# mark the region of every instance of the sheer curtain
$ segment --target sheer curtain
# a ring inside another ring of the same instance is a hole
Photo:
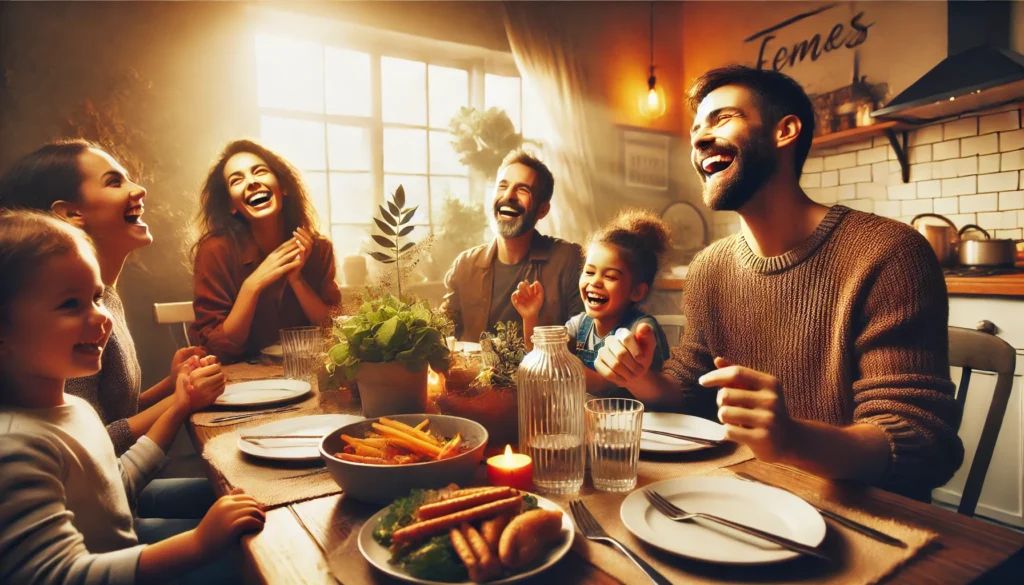
[[[551,234],[570,241],[583,242],[598,225],[595,203],[599,180],[595,174],[600,165],[592,140],[592,131],[587,119],[594,121],[600,114],[591,111],[585,98],[582,68],[575,56],[564,48],[564,39],[559,39],[557,19],[545,14],[543,2],[503,2],[505,27],[513,54],[524,83],[523,92],[537,91],[546,116],[543,135],[539,137],[543,143],[538,150],[555,177],[555,188],[549,220]]]

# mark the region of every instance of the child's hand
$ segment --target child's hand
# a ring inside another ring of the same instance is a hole
[[[198,550],[214,555],[219,553],[236,542],[241,534],[262,531],[266,517],[261,507],[251,496],[244,495],[240,489],[234,489],[230,495],[221,497],[214,503],[198,525],[194,532]]]
[[[511,296],[512,304],[524,319],[536,318],[538,317],[544,302],[544,292],[542,284],[538,280],[531,284],[526,281],[521,281]]]
[[[175,395],[179,403],[190,413],[197,411],[210,405],[223,393],[225,386],[225,376],[215,356],[208,356],[201,358],[193,356],[184,364],[176,382]]]
[[[173,356],[170,369],[170,373],[172,377],[176,377],[180,371],[181,367],[193,356],[201,358],[206,356],[206,351],[203,347],[195,346],[190,346],[184,348],[178,349]]]

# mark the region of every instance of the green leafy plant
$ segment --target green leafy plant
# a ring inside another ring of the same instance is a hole
[[[449,367],[449,352],[444,339],[452,330],[451,322],[439,311],[432,311],[426,301],[408,303],[388,294],[376,299],[365,298],[356,315],[336,318],[333,333],[335,344],[328,352],[328,370],[332,375],[339,367],[345,380],[356,378],[360,362],[376,363],[399,362],[410,372],[421,372],[428,364],[436,371],[446,371]]]
[[[484,368],[471,385],[477,387],[490,386],[516,389],[516,376],[519,366],[526,354],[525,342],[519,330],[519,325],[512,320],[505,323],[498,322],[495,326],[495,333],[485,332],[481,337],[481,349],[488,357],[488,367]]]
[[[382,218],[373,218],[377,226],[384,235],[372,235],[372,239],[387,252],[371,251],[369,256],[385,265],[394,264],[398,274],[397,283],[399,299],[402,295],[401,286],[402,282],[400,261],[406,258],[416,243],[410,241],[402,245],[401,239],[407,236],[414,230],[415,226],[409,225],[419,207],[405,208],[406,199],[404,187],[400,184],[390,200],[386,200],[387,208],[383,205],[378,206]]]
[[[439,222],[435,224],[438,237],[432,250],[432,278],[441,279],[460,253],[484,242],[484,231],[487,225],[487,218],[481,204],[470,205],[457,198],[450,196],[445,199],[441,209]]]
[[[451,143],[461,163],[478,170],[489,180],[494,179],[501,162],[509,152],[521,147],[524,142],[522,135],[516,132],[514,124],[504,110],[494,107],[482,111],[469,107],[462,107],[450,121],[449,130],[452,137]]]

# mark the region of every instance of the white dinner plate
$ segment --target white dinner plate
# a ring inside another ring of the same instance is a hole
[[[481,351],[481,345],[476,342],[471,342],[457,341],[455,345],[455,351],[465,353],[476,353]]]
[[[254,428],[248,428],[242,431],[237,443],[239,450],[255,457],[278,460],[320,460],[319,446],[320,439],[271,439],[245,440],[244,436],[269,435],[281,436],[294,435],[318,435],[323,436],[345,425],[364,420],[361,416],[336,414],[301,416],[273,422]]]
[[[311,391],[310,383],[302,380],[286,379],[275,379],[255,380],[230,384],[225,387],[225,391],[217,398],[214,404],[225,406],[247,406],[264,405],[289,401],[307,394]]]
[[[695,416],[671,413],[651,412],[643,412],[642,428],[686,435],[714,440],[725,440],[725,427],[715,422]],[[676,453],[705,449],[711,447],[687,441],[648,433],[641,433],[640,451],[653,452]]]
[[[655,483],[647,486],[687,512],[705,512],[770,532],[812,547],[818,546],[826,536],[826,525],[820,514],[809,504],[792,493],[769,486],[728,477],[685,477]],[[705,520],[678,522],[669,519],[654,508],[645,497],[642,490],[638,489],[627,496],[620,507],[620,518],[627,529],[638,538],[650,545],[670,553],[702,561],[738,565],[750,565],[772,563],[798,557],[799,553],[789,551],[763,540]]]
[[[369,563],[388,575],[406,581],[422,585],[472,585],[471,581],[457,582],[444,582],[419,579],[408,575],[389,563],[390,551],[375,541],[372,534],[378,523],[378,519],[386,513],[387,507],[368,519],[361,528],[358,538],[359,550]],[[571,519],[558,504],[535,494],[530,494],[536,497],[540,508],[550,510],[557,510],[563,512],[562,533],[562,540],[558,543],[539,562],[516,574],[502,579],[487,582],[487,585],[500,585],[520,581],[548,569],[564,556],[570,549],[574,538],[575,530]]]
[[[267,346],[261,350],[261,354],[270,357],[279,359],[283,358],[283,350],[281,344],[274,344],[276,345]]]

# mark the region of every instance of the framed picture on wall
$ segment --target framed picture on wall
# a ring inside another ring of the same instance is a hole
[[[671,177],[670,156],[672,136],[668,134],[631,128],[623,128],[623,162],[625,186],[660,191],[668,191]]]

